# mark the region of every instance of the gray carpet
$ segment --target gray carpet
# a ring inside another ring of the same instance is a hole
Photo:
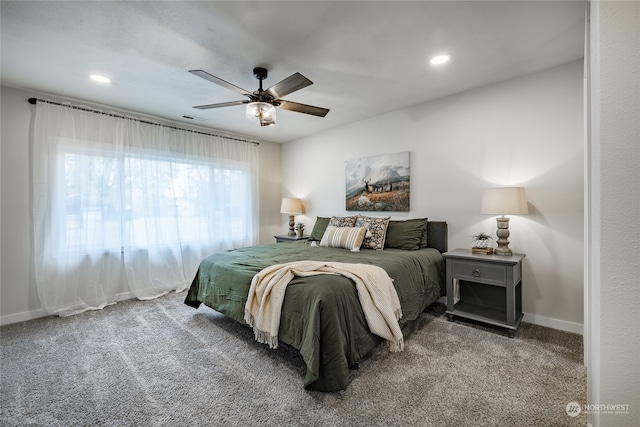
[[[273,351],[254,341],[252,331],[205,307],[195,310],[182,303],[185,293],[168,295],[152,301],[126,301],[102,310],[64,318],[51,317],[1,327],[1,426],[254,426],[561,426],[586,425],[584,414],[572,419],[564,412],[567,402],[586,402],[586,370],[582,364],[582,337],[524,323],[512,340],[503,331],[461,321],[449,322],[440,312],[426,312],[405,331],[406,349],[401,353],[390,353],[385,345],[378,346],[353,374],[353,381],[347,390],[335,393],[309,392],[303,389],[304,364],[296,351],[285,346]]]

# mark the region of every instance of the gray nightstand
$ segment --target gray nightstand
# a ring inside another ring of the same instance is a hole
[[[292,236],[288,235],[278,235],[273,237],[276,239],[276,243],[292,242],[308,240],[309,236],[308,235],[300,237],[296,235]]]
[[[510,256],[475,254],[465,249],[458,249],[442,254],[446,261],[447,312],[450,322],[455,315],[508,329],[509,337],[513,337],[523,317],[522,306],[522,261],[526,256],[522,254],[514,254]]]

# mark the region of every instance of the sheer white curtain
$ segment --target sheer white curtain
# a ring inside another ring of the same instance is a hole
[[[33,196],[35,267],[37,288],[43,308],[50,314],[66,315],[102,307],[126,296],[128,292],[141,299],[153,298],[174,290],[184,290],[195,275],[200,260],[214,251],[256,244],[258,201],[258,148],[255,144],[181,130],[116,116],[38,102],[36,108],[33,144]]]

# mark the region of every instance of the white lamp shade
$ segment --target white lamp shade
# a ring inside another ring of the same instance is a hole
[[[528,214],[528,206],[524,187],[504,187],[500,188],[493,188],[484,190],[481,207],[481,214],[504,215],[515,215]]]
[[[298,198],[283,198],[281,205],[281,213],[290,214],[288,215],[301,214],[302,212],[302,201]]]

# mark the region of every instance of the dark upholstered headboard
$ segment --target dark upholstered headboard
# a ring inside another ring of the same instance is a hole
[[[438,250],[443,253],[448,251],[448,236],[447,223],[444,221],[427,221],[427,246]]]

